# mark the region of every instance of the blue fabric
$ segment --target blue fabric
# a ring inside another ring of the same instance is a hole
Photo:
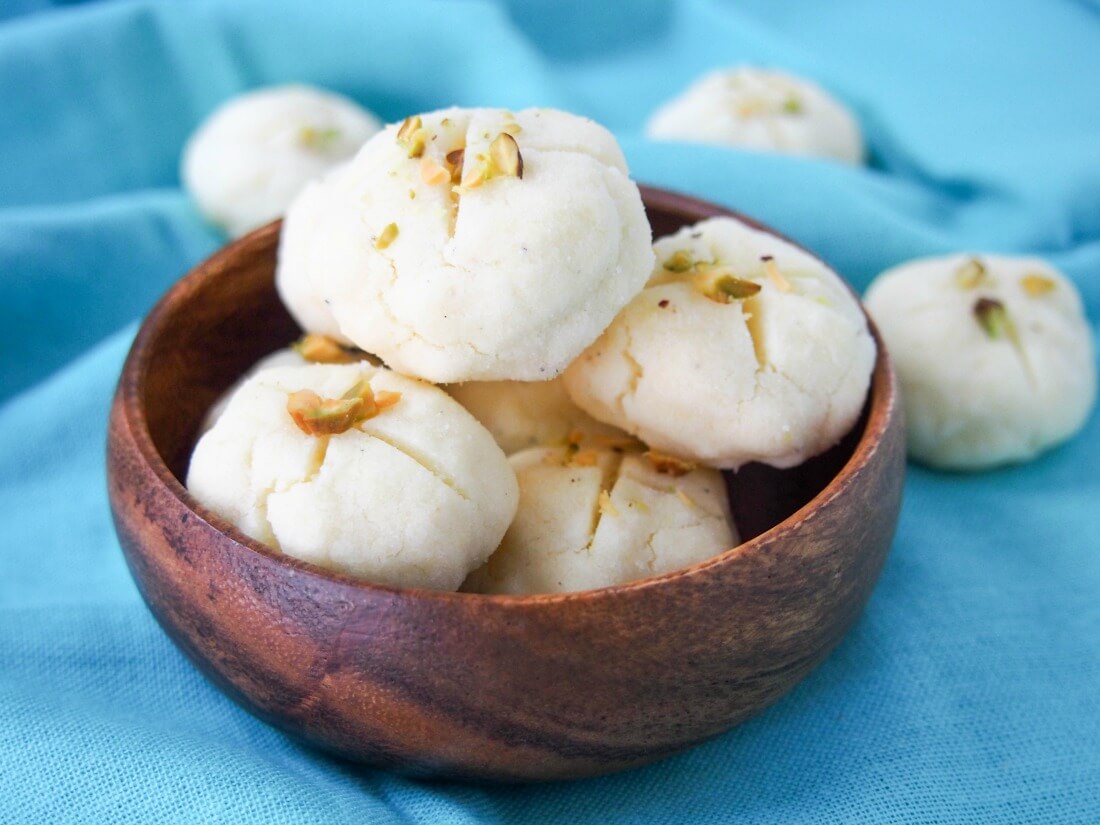
[[[241,711],[205,682],[159,631],[128,577],[110,522],[104,486],[104,431],[109,398],[137,320],[171,282],[221,243],[178,190],[177,161],[184,137],[218,101],[252,86],[302,79],[345,92],[389,119],[448,104],[563,107],[595,117],[617,131],[637,179],[703,196],[755,215],[822,253],[861,289],[880,269],[912,256],[962,249],[1042,253],[1077,281],[1094,327],[1100,312],[1100,17],[1094,4],[1064,0],[791,3],[646,0],[633,4],[543,0],[506,7],[485,3],[125,2],[64,6],[42,0],[0,2],[0,525],[0,820],[6,822],[703,822],[1100,822],[1100,418],[1094,415],[1079,438],[1029,465],[973,476],[910,470],[898,540],[864,618],[831,658],[787,698],[753,722],[679,757],[614,778],[539,787],[497,788],[421,783],[337,763],[295,744]],[[706,68],[742,61],[772,64],[819,79],[856,108],[874,156],[870,168],[644,141],[640,128],[648,112]]]

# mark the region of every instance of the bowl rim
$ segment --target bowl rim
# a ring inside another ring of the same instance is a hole
[[[129,351],[120,376],[115,405],[119,407],[137,453],[168,494],[205,525],[232,540],[238,546],[305,575],[317,577],[369,595],[470,604],[471,600],[507,608],[523,608],[572,602],[621,598],[677,581],[690,579],[764,549],[815,517],[822,507],[843,494],[878,450],[887,429],[899,412],[898,382],[890,358],[878,330],[853,287],[840,275],[842,281],[855,298],[877,347],[869,386],[866,422],[850,456],[825,487],[787,518],[751,539],[685,568],[606,587],[561,593],[517,595],[509,594],[485,594],[389,586],[351,577],[280,552],[244,534],[240,529],[198,502],[169,468],[153,441],[141,397],[143,381],[150,368],[150,344],[180,298],[201,282],[219,276],[229,262],[264,235],[279,234],[282,222],[280,218],[225,245],[194,266],[165,292],[142,322]],[[795,245],[828,265],[820,256],[767,225],[730,208],[670,190],[638,184],[646,207],[694,212],[701,219],[727,215]]]

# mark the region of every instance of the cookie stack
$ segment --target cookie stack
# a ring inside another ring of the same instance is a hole
[[[786,241],[728,218],[711,219],[653,243],[641,198],[613,135],[592,121],[555,110],[448,109],[411,117],[377,132],[352,159],[303,189],[286,213],[277,272],[278,293],[306,334],[298,345],[244,379],[232,392],[195,448],[186,483],[198,500],[261,542],[330,569],[386,585],[498,593],[549,593],[603,587],[679,569],[738,544],[722,472],[755,460],[788,468],[831,447],[852,427],[863,407],[876,352],[856,298],[826,265]]]

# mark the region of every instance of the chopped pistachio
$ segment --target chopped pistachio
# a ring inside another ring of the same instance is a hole
[[[680,273],[690,270],[694,265],[694,261],[690,253],[686,250],[678,250],[662,263],[663,268],[669,271]]]
[[[396,138],[399,145],[406,149],[409,158],[417,158],[422,155],[427,141],[427,133],[422,127],[422,120],[418,115],[406,118],[398,130]]]
[[[1038,297],[1054,290],[1056,286],[1056,282],[1050,277],[1037,273],[1028,273],[1021,278],[1020,285],[1028,296],[1033,297]]]
[[[1013,341],[1017,340],[1015,327],[1003,303],[995,299],[981,297],[976,300],[973,307],[973,313],[978,323],[989,338],[995,340],[1006,337]]]
[[[394,240],[398,237],[399,231],[398,227],[396,223],[390,223],[385,227],[377,237],[374,244],[375,248],[379,250],[383,250],[390,246]]]
[[[376,416],[383,410],[393,406],[401,399],[401,393],[397,392],[381,391],[376,395],[373,391],[368,380],[364,379],[356,383],[342,396],[342,400],[353,400],[357,399],[363,404],[355,423],[359,424]]]
[[[516,177],[522,179],[523,175],[523,162],[517,142],[512,135],[502,132],[492,142],[489,147],[490,157],[493,163],[494,171],[502,175]]]
[[[478,164],[472,168],[465,170],[462,177],[458,189],[462,191],[471,190],[480,186],[487,180],[487,169],[485,164]]]
[[[323,128],[321,129],[310,126],[304,126],[299,133],[299,142],[308,149],[325,152],[341,134],[340,130],[335,128]]]
[[[787,113],[794,114],[800,113],[802,110],[802,102],[798,97],[791,95],[783,102],[783,111]]]
[[[748,298],[760,292],[761,288],[760,284],[745,279],[739,278],[726,271],[719,270],[717,275],[704,271],[697,278],[697,283],[700,290],[708,299],[721,303],[730,303]]]
[[[322,399],[314,391],[302,390],[289,394],[287,404],[287,410],[294,422],[303,433],[314,436],[333,435],[345,432],[357,423],[363,406],[362,398]]]
[[[790,282],[785,278],[775,261],[773,256],[767,255],[761,258],[764,264],[765,272],[779,290],[783,292],[790,292],[792,289]]]
[[[410,200],[414,200],[416,197],[416,192],[413,188],[408,191],[408,196]]]
[[[978,258],[971,258],[958,268],[954,274],[955,283],[959,288],[968,290],[976,288],[989,280],[986,268]]]
[[[406,117],[397,131],[396,138],[398,143],[405,143],[418,130],[422,128],[422,118],[418,115]]]
[[[376,406],[379,412],[393,406],[400,401],[402,394],[399,392],[381,390],[374,396]]]
[[[509,134],[501,133],[490,143],[488,156],[478,153],[475,158],[476,163],[465,169],[461,166],[456,166],[456,175],[461,173],[461,182],[456,188],[456,192],[460,193],[476,188],[491,179],[500,176],[523,177],[523,163],[517,143]],[[463,152],[463,162],[465,157]]]
[[[595,466],[597,462],[597,453],[593,450],[589,449],[576,452],[572,459],[572,463],[577,466],[588,467]]]
[[[354,363],[361,360],[361,352],[344,347],[331,337],[316,333],[310,333],[305,335],[292,345],[292,349],[306,360],[315,363],[339,364]]]
[[[601,490],[598,500],[598,503],[601,514],[616,517],[620,516],[619,512],[612,501],[608,490]]]
[[[643,513],[649,514],[650,509],[645,502],[641,500],[636,499],[632,500],[628,503],[628,506],[636,509]]]
[[[445,163],[450,171],[450,179],[452,183],[459,183],[461,179],[464,165],[465,150],[462,147],[448,152],[445,157]]]
[[[426,185],[433,186],[441,185],[450,181],[451,175],[449,171],[430,156],[426,155],[421,158],[419,170],[421,178]]]
[[[646,457],[657,472],[677,477],[684,475],[696,469],[696,465],[691,462],[685,461],[674,456],[654,450],[650,450],[645,453]]]

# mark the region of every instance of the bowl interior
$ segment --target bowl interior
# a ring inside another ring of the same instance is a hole
[[[280,224],[274,223],[230,245],[177,284],[155,308],[140,335],[145,339],[133,348],[142,356],[136,373],[138,395],[152,443],[168,469],[182,485],[186,475],[188,463],[205,412],[260,357],[293,341],[301,332],[279,301],[273,281]],[[842,441],[827,452],[792,469],[779,470],[760,464],[748,464],[735,473],[725,473],[733,513],[743,540],[749,540],[770,529],[803,507],[835,477],[851,456],[865,428],[870,399],[856,425]],[[748,219],[716,206],[672,193],[641,187],[655,238],[710,216],[722,214]]]

